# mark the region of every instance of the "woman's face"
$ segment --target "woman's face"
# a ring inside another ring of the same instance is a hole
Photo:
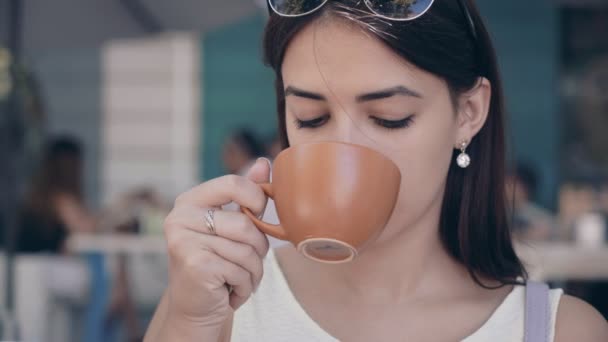
[[[466,137],[455,111],[446,83],[441,79],[414,66],[397,55],[380,41],[347,23],[337,20],[330,19],[318,21],[309,25],[295,36],[288,46],[282,67],[282,73],[286,98],[286,125],[290,146],[317,141],[341,141],[367,146],[382,153],[394,161],[401,171],[402,179],[399,197],[394,213],[381,239],[388,239],[420,221],[435,209],[439,214],[449,166],[452,162],[452,150]]]

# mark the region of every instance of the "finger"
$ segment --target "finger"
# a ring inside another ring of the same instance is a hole
[[[257,159],[255,164],[249,169],[246,175],[246,178],[258,184],[269,183],[271,175],[271,163],[269,159],[262,157]],[[262,209],[257,213],[257,217],[261,219],[266,209],[267,204],[269,200],[266,200]]]
[[[255,164],[250,168],[246,174],[246,178],[254,182],[259,184],[264,183],[268,183],[270,180],[271,165],[270,161],[266,158],[261,157],[257,159]]]
[[[267,236],[258,229],[253,223],[250,218],[241,212],[219,211],[215,217],[215,224],[217,235],[221,236],[236,242],[244,243],[253,247],[260,257],[264,257],[267,253],[269,248],[269,242]]]
[[[199,250],[213,253],[230,262],[237,265],[248,272],[251,282],[255,287],[261,281],[263,274],[263,256],[258,255],[256,251],[252,246],[227,239],[218,236],[202,234],[186,229],[177,229],[167,240],[170,253],[178,263],[185,260],[187,265],[190,256],[199,254]]]
[[[245,214],[238,212],[215,210],[213,216],[215,234],[227,239],[252,246],[260,257],[266,256],[269,246],[267,237],[255,227],[251,221]],[[206,210],[192,206],[181,206],[175,208],[166,219],[165,226],[168,229],[174,229],[185,228],[200,233],[213,235],[206,223],[204,217]]]
[[[257,214],[261,213],[265,206],[267,199],[261,188],[254,182],[244,177],[233,175],[229,175],[213,179],[201,184],[194,188],[180,195],[175,201],[176,207],[180,205],[195,205],[202,208],[213,207],[218,207],[229,203],[233,201],[242,206],[250,209]]]
[[[253,286],[257,287],[261,280],[263,275],[263,256],[258,255],[254,248],[252,246],[236,242],[217,236],[206,235],[202,239],[201,246],[210,250],[226,260],[239,266],[249,272]]]
[[[253,290],[253,284],[250,273],[239,266],[224,259],[218,255],[210,251],[201,250],[201,252],[205,254],[204,260],[206,260],[202,265],[208,273],[214,275],[217,288],[222,288],[227,290],[224,284],[230,284],[232,291],[230,294],[230,302],[241,303],[246,302]]]
[[[199,235],[194,238],[191,235],[196,233],[186,230],[182,230],[178,235],[182,236],[168,241],[169,251],[171,258],[170,269],[178,272],[182,274],[182,279],[187,279],[186,283],[199,284],[204,286],[211,290],[225,290],[228,283],[240,297],[247,297],[254,287],[254,281],[251,273],[239,265],[225,259],[199,240],[205,236]]]

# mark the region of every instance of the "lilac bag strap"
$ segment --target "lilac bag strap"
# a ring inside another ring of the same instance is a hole
[[[526,286],[525,320],[524,331],[524,342],[549,342],[549,325],[550,321],[549,308],[549,288],[546,284],[537,282],[529,281]]]

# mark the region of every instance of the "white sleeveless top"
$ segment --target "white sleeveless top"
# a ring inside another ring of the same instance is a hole
[[[305,311],[300,305],[292,293],[272,250],[270,250],[264,261],[264,276],[255,294],[241,307],[237,310],[234,316],[231,342],[250,342],[254,341],[277,342],[289,341],[294,342],[307,342],[311,341],[326,342],[334,342],[339,341],[322,329]],[[463,342],[519,342],[524,341],[525,286],[515,286],[491,316],[486,323],[473,334],[463,340]],[[550,322],[549,341],[554,341],[555,323],[558,306],[563,290],[558,289],[549,291],[549,306]]]

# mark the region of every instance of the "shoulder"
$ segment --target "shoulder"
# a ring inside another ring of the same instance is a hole
[[[574,341],[581,342],[593,342],[608,341],[608,324],[601,314],[597,311],[589,304],[575,297],[565,295],[561,297],[557,314],[555,337],[556,342]]]

